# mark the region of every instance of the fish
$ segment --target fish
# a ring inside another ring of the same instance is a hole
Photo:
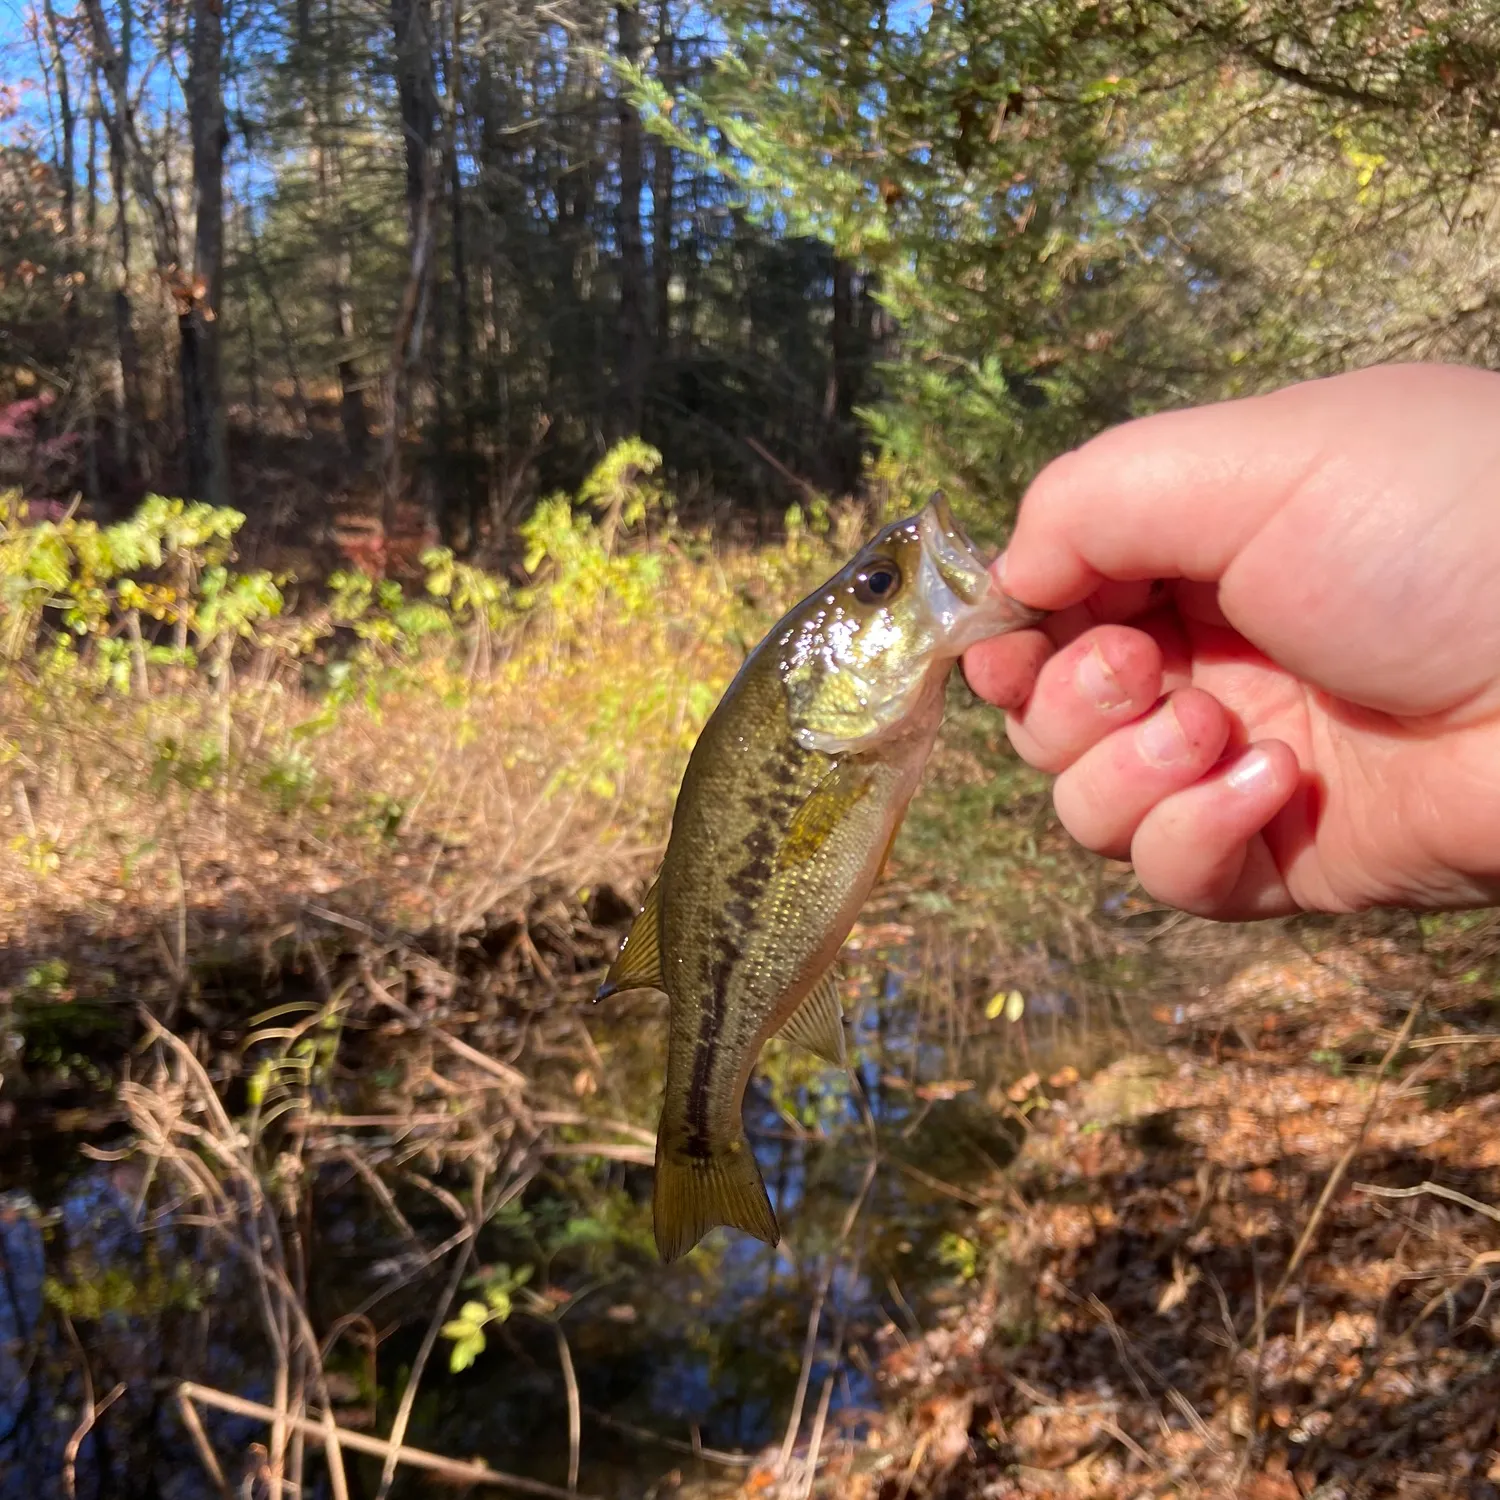
[[[766,1040],[779,1033],[833,1065],[845,1064],[845,1039],[835,960],[884,864],[938,734],[950,668],[978,640],[1036,624],[1043,616],[1005,595],[938,493],[919,513],[886,526],[838,572],[784,615],[743,662],[698,737],[683,775],[661,866],[596,998],[636,989],[661,990],[669,1000],[667,1066],[655,1159],[653,1218],[657,1250],[668,1263],[687,1253],[713,1228],[724,1224],[777,1246],[780,1230],[742,1122],[743,1093]]]

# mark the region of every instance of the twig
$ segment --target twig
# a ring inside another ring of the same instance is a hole
[[[1500,1042],[1500,1033],[1465,1033],[1451,1034],[1415,1039],[1408,1044],[1410,1050],[1429,1049],[1438,1047],[1475,1045]]]
[[[590,1117],[581,1111],[561,1110],[532,1110],[529,1115],[532,1121],[540,1125],[577,1126],[587,1125],[597,1129],[605,1129],[628,1137],[654,1150],[656,1143],[656,1133],[625,1121]]]
[[[465,1060],[503,1082],[518,1092],[523,1091],[526,1085],[525,1076],[517,1070],[492,1058],[463,1042],[438,1026],[426,1020],[388,992],[375,978],[366,966],[360,975],[371,995],[381,1004],[392,1011],[408,1025],[427,1034]]]
[[[808,497],[815,500],[820,497],[819,492],[813,484],[797,475],[771,453],[766,447],[753,437],[745,437],[743,440],[749,448],[769,466]]]
[[[338,1158],[346,1163],[366,1185],[387,1215],[407,1240],[415,1242],[418,1238],[416,1232],[401,1210],[389,1188],[370,1164],[353,1147],[345,1147],[337,1153]]]
[[[690,1443],[664,1435],[640,1426],[593,1407],[584,1407],[592,1421],[643,1441],[648,1442],[728,1468],[752,1468],[756,1461],[754,1456],[706,1447],[700,1443]]]
[[[325,1410],[332,1406],[321,1361],[316,1355],[319,1345],[305,1310],[287,1276],[285,1250],[279,1220],[265,1193],[243,1132],[234,1126],[203,1065],[183,1040],[166,1028],[142,1004],[136,1011],[143,1027],[173,1055],[196,1088],[199,1102],[213,1129],[205,1131],[177,1115],[169,1127],[154,1119],[157,1154],[175,1153],[175,1162],[213,1205],[224,1210],[235,1223],[243,1223],[239,1203],[227,1195],[204,1161],[172,1144],[173,1129],[196,1138],[235,1175],[246,1196],[249,1223],[240,1235],[230,1234],[222,1223],[215,1226],[231,1250],[250,1260],[267,1333],[278,1359],[274,1387],[277,1405],[272,1409],[273,1443],[273,1480],[280,1493],[287,1424],[306,1420],[285,1414],[293,1322],[304,1348],[313,1355],[310,1362],[315,1385]],[[330,1425],[323,1438],[333,1500],[347,1500],[348,1493],[337,1428]]]
[[[570,1494],[576,1494],[581,1456],[581,1409],[579,1388],[568,1342],[559,1320],[554,1319],[552,1324],[558,1348],[559,1359],[567,1394],[569,1429],[569,1463],[567,1488]]]
[[[1111,1310],[1093,1293],[1081,1304],[1088,1307],[1101,1321],[1115,1346],[1117,1354],[1123,1367],[1144,1403],[1155,1405],[1151,1392],[1138,1368],[1125,1336]],[[1157,1415],[1159,1425],[1166,1431],[1165,1421],[1158,1410]]]
[[[99,1418],[126,1390],[126,1383],[120,1382],[100,1401],[94,1402],[91,1395],[86,1402],[82,1417],[66,1444],[63,1457],[63,1479],[66,1495],[72,1500],[76,1493],[76,1459],[82,1443]]]
[[[831,1371],[825,1378],[810,1438],[801,1495],[801,1500],[810,1500],[814,1486],[834,1383],[834,1375]]]
[[[202,1465],[224,1500],[232,1500],[232,1493],[196,1407],[180,1387],[175,1398],[181,1420],[193,1441]]]
[[[459,1231],[431,1250],[416,1256],[399,1272],[370,1293],[348,1313],[343,1315],[332,1324],[320,1347],[320,1356],[325,1359],[348,1328],[366,1316],[376,1305],[408,1284],[430,1265],[440,1260],[453,1248],[471,1239],[473,1234],[472,1226],[466,1223]]]
[[[1395,1199],[1415,1197],[1426,1194],[1450,1201],[1480,1214],[1500,1224],[1500,1208],[1480,1202],[1449,1187],[1428,1180],[1416,1186],[1407,1188],[1394,1188],[1362,1183],[1351,1183],[1352,1190],[1382,1197]]]
[[[478,1231],[482,1222],[484,1190],[484,1168],[476,1166],[472,1197],[472,1233],[456,1258],[448,1280],[434,1310],[404,1389],[390,1433],[391,1451],[387,1454],[376,1500],[386,1500],[395,1477],[398,1462],[397,1455],[402,1445],[420,1382],[442,1326],[447,1320],[450,1307],[473,1257]]]
[[[640,1145],[604,1142],[584,1142],[580,1143],[554,1143],[543,1148],[543,1154],[549,1156],[589,1156],[641,1166],[652,1166],[655,1161],[655,1149]]]
[[[1387,1070],[1408,1039],[1423,1005],[1423,996],[1413,1002],[1399,1031],[1391,1043],[1376,1071],[1374,1089],[1368,1106],[1355,1136],[1329,1176],[1279,1281],[1262,1308],[1246,1343],[1253,1344],[1262,1339],[1269,1316],[1275,1311],[1311,1244],[1326,1212],[1355,1156],[1362,1144],[1381,1102],[1383,1081]]]
[[[800,1428],[816,1345],[822,1311],[845,1246],[865,1202],[879,1166],[879,1158],[873,1155],[867,1164],[861,1185],[845,1216],[837,1239],[831,1251],[809,1314],[798,1383],[791,1413],[776,1464],[776,1473],[783,1474],[791,1458]]]
[[[548,1484],[488,1467],[482,1462],[455,1460],[408,1446],[395,1447],[387,1441],[311,1418],[291,1417],[287,1420],[301,1429],[312,1440],[325,1444],[334,1432],[341,1447],[378,1457],[394,1456],[396,1462],[437,1473],[454,1482],[503,1488],[552,1500],[576,1500],[567,1491]],[[191,1382],[182,1382],[177,1389],[185,1398],[219,1410],[269,1423],[276,1415],[271,1407]]]
[[[937,1178],[912,1164],[892,1157],[892,1164],[910,1178],[933,1191],[975,1208],[982,1208],[994,1200]]]
[[[1152,1459],[1143,1447],[1110,1417],[1104,1417],[1097,1423],[1100,1429],[1123,1446],[1149,1470],[1152,1466]],[[1088,1409],[1061,1407],[1057,1411],[1070,1413]]]

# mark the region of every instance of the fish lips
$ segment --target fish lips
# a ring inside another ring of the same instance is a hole
[[[923,556],[917,585],[938,636],[953,654],[960,654],[979,640],[1036,625],[1047,613],[1021,604],[1005,594],[970,540],[957,523],[944,496],[939,491],[919,515],[917,521]]]

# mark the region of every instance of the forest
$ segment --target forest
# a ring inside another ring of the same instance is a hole
[[[481,1494],[975,1500],[1012,1496],[1499,1496],[1500,918],[1395,912],[1218,927],[1157,906],[1122,865],[1074,848],[994,713],[956,681],[922,790],[843,958],[848,1075],[773,1041],[747,1096],[746,1122],[786,1236],[778,1251],[723,1231],[670,1267],[652,1249],[649,1203],[666,1015],[651,991],[590,1003],[660,858],[686,756],[727,681],[772,623],[875,530],[942,488],[976,538],[997,545],[1046,462],[1125,419],[1395,360],[1500,367],[1500,10],[1467,0],[0,0],[0,1498]]]

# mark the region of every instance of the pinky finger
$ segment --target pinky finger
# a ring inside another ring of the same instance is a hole
[[[1156,899],[1198,915],[1219,920],[1249,920],[1285,914],[1298,909],[1261,833],[1295,792],[1301,771],[1293,751],[1278,740],[1255,744],[1203,780],[1163,800],[1141,822],[1131,844],[1131,861],[1141,882]]]

